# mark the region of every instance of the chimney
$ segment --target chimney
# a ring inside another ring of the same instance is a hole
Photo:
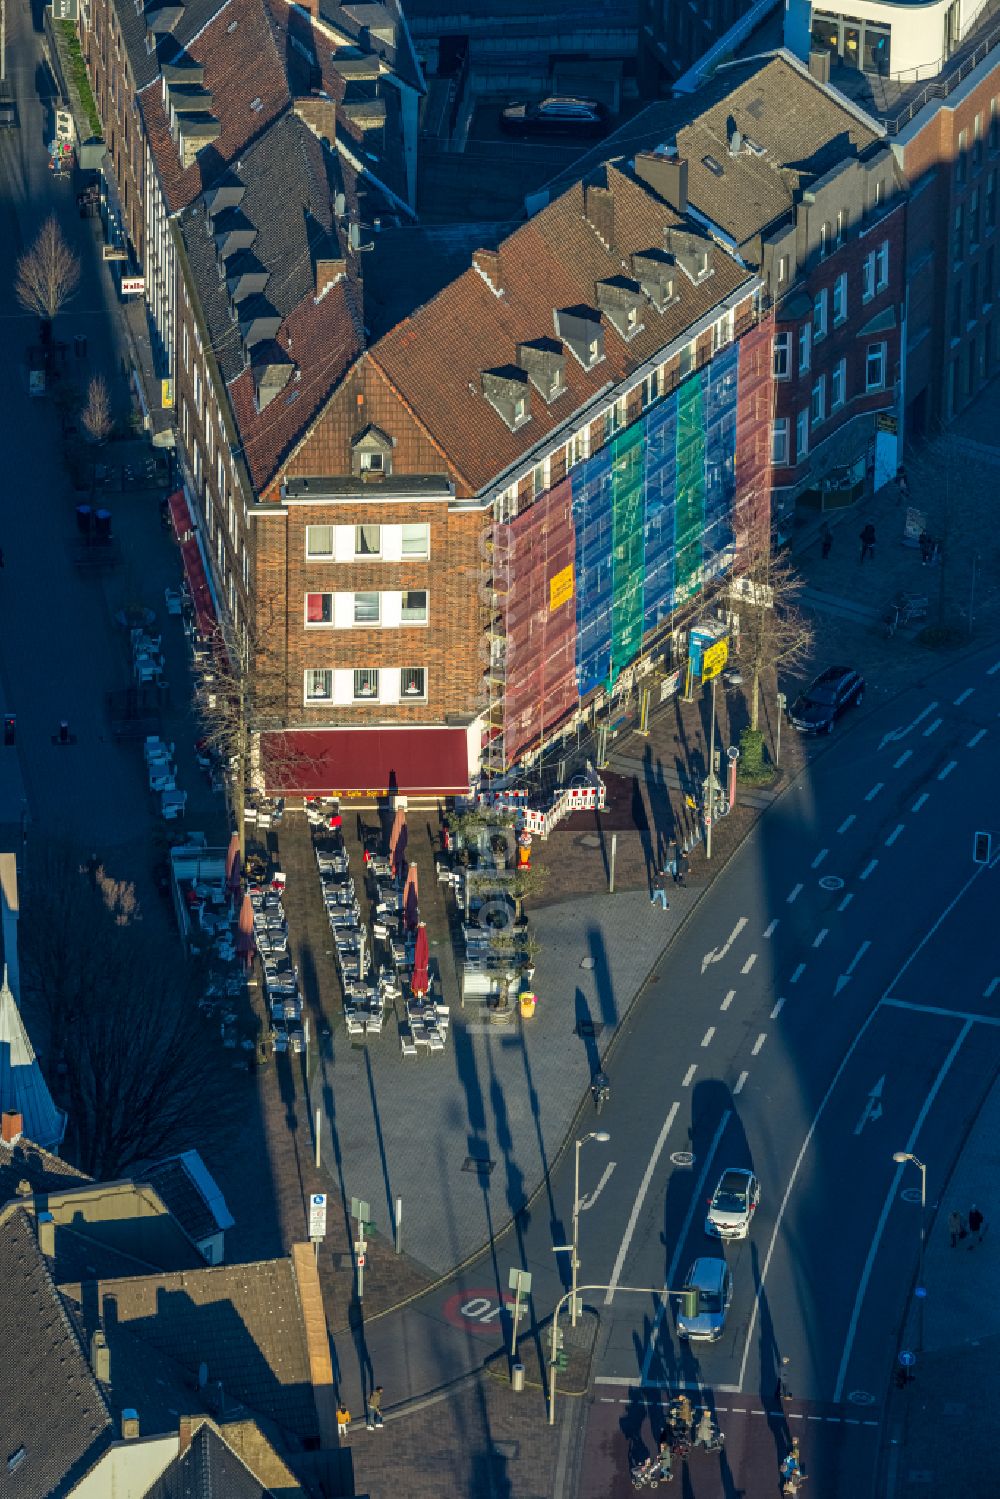
[[[612,249],[614,242],[614,196],[610,189],[596,185],[588,184],[584,187],[584,214],[607,249]]]
[[[810,50],[808,65],[810,75],[818,82],[822,84],[829,84],[831,69],[831,54],[826,48]]]
[[[335,259],[319,259],[316,263],[316,300],[322,298],[325,294],[341,277],[346,275],[347,267],[346,260],[342,258]]]
[[[137,1440],[140,1435],[140,1426],[138,1412],[133,1408],[123,1408],[121,1417],[122,1439],[127,1440]]]
[[[728,144],[729,155],[732,157],[738,157],[741,153],[743,145],[743,138],[739,129],[735,126],[729,131]]]
[[[336,140],[336,105],[334,100],[317,94],[296,97],[293,102],[293,111],[318,138],[332,148]]]
[[[28,1179],[23,1178],[18,1181],[16,1189],[16,1195],[18,1198],[25,1199],[33,1197],[34,1193],[33,1187],[31,1183]]]
[[[504,291],[499,252],[480,248],[473,253],[472,262],[474,268],[487,283],[496,296],[501,295]]]
[[[55,1257],[55,1221],[52,1213],[47,1211],[38,1214],[37,1223],[38,1242],[40,1251],[43,1255],[49,1258]]]
[[[101,1384],[110,1384],[110,1352],[102,1329],[96,1329],[93,1333],[91,1339],[91,1366],[95,1379]]]
[[[190,1448],[194,1432],[194,1419],[189,1416],[183,1416],[179,1418],[178,1432],[179,1444],[177,1456],[181,1456]]]
[[[688,164],[686,158],[658,153],[639,153],[635,159],[636,176],[678,213],[686,213],[688,205]]]
[[[13,1146],[21,1138],[23,1131],[23,1117],[21,1113],[12,1111],[4,1111],[0,1120],[0,1137],[5,1145]]]

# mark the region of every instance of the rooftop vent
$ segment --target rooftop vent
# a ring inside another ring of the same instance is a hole
[[[741,154],[743,147],[743,137],[741,131],[734,125],[729,133],[728,141],[729,149],[729,153],[731,157],[737,157]]]
[[[93,1333],[91,1339],[91,1366],[95,1379],[100,1383],[109,1384],[111,1379],[110,1368],[110,1353],[104,1332],[100,1329],[96,1329]]]
[[[724,170],[722,166],[714,156],[710,155],[705,155],[702,159],[703,165],[715,176],[721,178],[724,176]]]

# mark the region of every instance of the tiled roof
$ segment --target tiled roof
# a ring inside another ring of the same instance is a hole
[[[0,1214],[0,1299],[0,1405],[3,1446],[0,1473],[0,1499],[39,1499],[64,1493],[112,1439],[111,1419],[105,1402],[39,1250],[31,1220],[23,1210],[12,1206]]]
[[[23,1136],[11,1146],[0,1140],[0,1206],[18,1195],[18,1186],[23,1181],[28,1182],[33,1193],[48,1193],[89,1182],[90,1178],[62,1159]]]
[[[66,1124],[66,1115],[54,1103],[41,1070],[10,987],[5,966],[0,977],[0,1109],[22,1114],[24,1133],[48,1150],[62,1142]]]
[[[631,254],[649,249],[663,251],[665,229],[694,229],[628,173],[609,163],[602,173],[613,203],[612,248],[608,248],[585,213],[584,188],[578,183],[499,245],[499,296],[476,269],[470,269],[374,345],[369,355],[407,402],[473,489],[480,489],[522,457],[608,385],[620,382],[751,278],[751,274],[717,244],[714,248],[714,273],[696,285],[678,270],[676,299],[659,312],[649,301],[643,304],[640,330],[627,340],[607,317],[603,318],[605,357],[589,371],[568,351],[564,361],[566,390],[549,405],[534,391],[531,397],[531,419],[512,431],[482,395],[481,373],[516,363],[518,343],[555,337],[554,312],[580,305],[596,308],[597,282],[631,275]]]
[[[188,60],[203,67],[203,86],[211,95],[211,112],[221,125],[221,135],[186,168],[182,166],[178,147],[171,136],[160,83],[153,83],[138,96],[145,126],[169,212],[176,212],[191,202],[289,105],[290,95],[286,73],[266,6],[259,0],[228,0],[185,52]]]
[[[145,1499],[271,1499],[272,1491],[265,1487],[228,1445],[219,1430],[206,1422],[195,1433],[187,1450],[172,1461],[160,1477],[146,1493]]]
[[[170,62],[190,43],[221,8],[225,0],[186,0],[174,30],[161,38],[154,52],[146,51],[147,21],[143,9],[136,10],[135,0],[113,0],[121,35],[128,54],[131,72],[136,91],[140,92],[159,75],[161,61]]]
[[[382,57],[400,81],[422,93],[426,90],[423,74],[414,48],[402,5],[395,0],[345,0],[318,0],[319,17],[342,36],[346,45],[362,45],[368,36],[370,47]]]
[[[207,1172],[196,1151],[190,1151],[144,1169],[140,1174],[154,1189],[169,1211],[196,1244],[234,1224],[218,1188]],[[213,1203],[219,1209],[219,1218],[213,1210]]]

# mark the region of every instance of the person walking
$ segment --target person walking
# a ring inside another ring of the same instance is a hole
[[[869,519],[859,534],[860,546],[859,564],[863,564],[866,558],[874,560],[874,551],[876,539],[876,531],[873,521]]]
[[[983,1214],[976,1204],[973,1204],[969,1210],[968,1219],[968,1227],[970,1238],[974,1235],[976,1243],[982,1244],[985,1228],[985,1220]],[[971,1250],[974,1246],[973,1241],[967,1246]]]
[[[655,872],[653,880],[653,887],[650,904],[655,905],[659,903],[664,911],[669,910],[669,903],[667,895],[666,878],[666,872],[663,868]]]
[[[674,864],[674,883],[682,888],[685,888],[686,880],[690,866],[687,852],[678,844]]]
[[[821,554],[823,561],[829,558],[833,543],[833,534],[828,522],[824,520],[820,528]]]
[[[383,1425],[383,1417],[381,1408],[383,1392],[383,1387],[377,1384],[369,1397],[368,1408],[368,1417],[367,1426],[369,1430],[381,1429]]]
[[[342,1402],[338,1404],[336,1415],[338,1427],[338,1435],[342,1438],[348,1437],[351,1418],[350,1412],[345,1403]]]
[[[953,1210],[949,1215],[948,1226],[950,1237],[950,1246],[953,1248],[957,1247],[959,1240],[965,1235],[965,1228],[962,1216],[957,1210]]]

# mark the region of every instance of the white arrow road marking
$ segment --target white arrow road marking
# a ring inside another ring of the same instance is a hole
[[[611,1161],[606,1166],[602,1175],[593,1191],[588,1195],[580,1198],[580,1211],[587,1211],[593,1206],[610,1177],[615,1168],[617,1162]]]
[[[938,705],[936,701],[932,702],[906,726],[891,731],[884,735],[878,749],[884,748],[886,744],[902,739],[921,723]]]
[[[613,1268],[605,1298],[605,1305],[611,1305],[619,1282],[627,1253],[658,1161],[680,1107],[679,1102],[674,1101],[671,1105],[651,1154],[628,1220]]]
[[[870,942],[866,940],[860,946],[854,957],[847,967],[846,972],[850,976],[854,971],[861,959],[870,947]]]
[[[746,917],[740,917],[722,949],[713,949],[702,957],[702,975],[711,964],[718,962],[727,955],[735,941],[748,923]]]
[[[851,982],[850,975],[842,974],[838,976],[835,987],[835,997]]]
[[[859,1136],[867,1123],[875,1121],[881,1117],[883,1112],[881,1100],[885,1079],[885,1074],[874,1085],[871,1090],[864,1110],[854,1131],[855,1136]]]

